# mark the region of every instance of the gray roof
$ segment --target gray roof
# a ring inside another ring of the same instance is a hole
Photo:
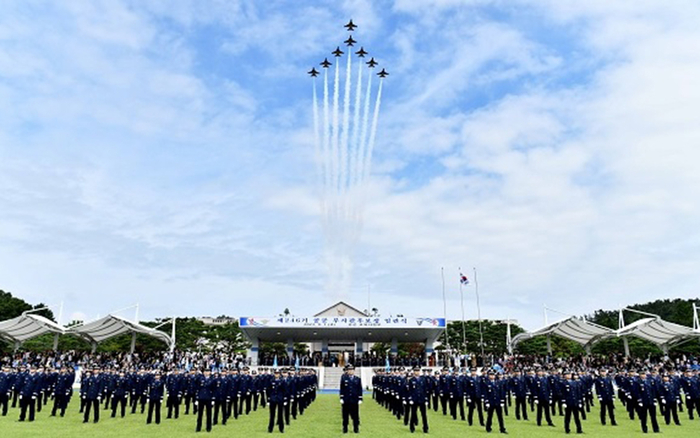
[[[29,339],[48,333],[64,334],[65,330],[58,324],[42,316],[34,314],[23,314],[18,317],[0,322],[0,337],[11,342],[23,342]]]

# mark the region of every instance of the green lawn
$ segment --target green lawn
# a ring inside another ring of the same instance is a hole
[[[82,417],[78,412],[78,405],[75,398],[69,407],[65,418],[50,417],[50,409],[43,409],[34,423],[21,423],[17,421],[19,414],[18,409],[10,409],[7,417],[0,417],[0,438],[29,437],[72,438],[80,436],[87,437],[167,437],[194,436],[195,420],[194,415],[184,416],[177,420],[166,420],[164,414],[161,425],[145,425],[145,415],[127,413],[126,418],[109,419],[108,411],[101,411],[101,421],[97,424],[82,424]],[[337,395],[321,394],[308,410],[285,430],[285,435],[293,437],[324,437],[341,436],[340,409]],[[391,437],[410,435],[409,429],[368,397],[361,407],[361,434],[379,437]],[[258,411],[229,422],[226,426],[215,426],[211,434],[201,433],[206,436],[267,436],[267,409]],[[621,408],[616,409],[619,427],[601,426],[597,418],[597,405],[582,426],[587,435],[601,437],[642,436],[638,421],[631,422]],[[484,429],[478,426],[468,427],[466,422],[456,421],[431,411],[429,415],[430,435],[442,437],[461,437],[466,433],[487,437]],[[528,437],[563,437],[563,418],[554,416],[555,428],[537,427],[533,420],[517,422],[512,415],[506,418],[506,426],[511,436]],[[689,421],[685,411],[681,416],[682,427],[660,425],[665,437],[700,437],[700,420]],[[492,436],[499,436],[498,432],[493,432]],[[418,428],[416,435],[423,434]]]

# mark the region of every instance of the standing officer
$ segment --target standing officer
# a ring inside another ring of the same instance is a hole
[[[354,433],[359,433],[359,406],[362,402],[362,388],[361,379],[354,374],[354,365],[348,364],[345,369],[346,373],[342,376],[340,384],[340,402],[342,406],[342,415],[343,433],[348,433],[348,428],[349,418],[352,417],[353,423],[353,429]]]
[[[576,432],[579,434],[583,433],[581,424],[580,413],[583,408],[583,403],[582,382],[573,379],[571,371],[567,370],[564,374],[564,379],[561,385],[563,406],[564,408],[564,427],[567,434],[571,432],[570,427],[572,415],[576,426]]]
[[[167,418],[171,420],[174,411],[175,420],[179,418],[180,401],[181,401],[183,390],[185,390],[185,379],[180,374],[178,370],[174,368],[166,378],[165,384],[167,392],[167,399],[166,403],[167,407]]]
[[[214,387],[214,381],[211,376],[211,372],[208,368],[204,370],[204,376],[198,379],[197,378],[196,393],[197,421],[196,426],[196,432],[200,432],[202,428],[202,418],[205,411],[206,413],[206,431],[211,433],[212,425],[212,406],[214,403],[213,395]]]
[[[442,373],[439,378],[438,382],[438,386],[441,406],[443,415],[447,415],[447,408],[449,396],[449,382],[451,378],[449,374],[449,368],[445,366],[442,369]]]
[[[72,388],[72,386],[74,379],[74,374],[68,372],[67,366],[63,366],[60,371],[55,383],[53,392],[54,400],[54,405],[52,411],[51,416],[55,416],[60,409],[60,416],[63,417],[65,413]]]
[[[513,376],[508,380],[509,387],[515,398],[515,415],[517,420],[521,420],[521,415],[524,420],[528,421],[527,409],[526,404],[527,406],[527,384],[520,370],[521,369],[516,369]]]
[[[680,383],[685,395],[686,405],[690,421],[694,419],[693,411],[695,411],[700,418],[700,383],[698,380],[697,376],[693,376],[693,371],[689,366],[685,371],[685,376],[681,378]]]
[[[12,386],[12,380],[11,371],[8,366],[3,366],[0,372],[0,408],[2,417],[7,415],[9,402]]]
[[[149,383],[146,392],[147,392],[148,408],[148,414],[146,424],[151,424],[154,409],[155,411],[155,420],[156,424],[160,424],[161,410],[162,401],[164,396],[164,383],[162,380],[160,371],[156,371],[153,378]]]
[[[602,425],[606,425],[606,410],[609,417],[612,427],[617,425],[614,412],[614,404],[615,394],[611,378],[609,377],[606,369],[602,368],[600,371],[600,375],[595,379],[595,389],[600,406],[600,420]]]
[[[99,367],[95,366],[92,371],[92,373],[87,379],[85,383],[85,393],[84,391],[85,402],[84,419],[83,423],[88,423],[90,416],[90,410],[92,409],[94,413],[94,423],[99,422],[99,413],[100,403],[103,391],[103,384]]]
[[[537,375],[534,379],[534,401],[537,406],[537,425],[541,426],[543,412],[548,425],[549,426],[554,426],[551,419],[550,412],[550,406],[552,405],[553,395],[553,388],[551,387],[549,379],[544,374],[544,370],[540,367],[537,371]]]
[[[111,411],[112,409],[111,418],[116,418],[117,408],[120,407],[121,418],[125,417],[127,403],[130,391],[130,380],[126,375],[124,371],[120,371],[117,378],[113,381],[113,390],[111,398]]]
[[[494,412],[496,413],[499,424],[500,433],[506,434],[507,433],[504,422],[503,413],[503,406],[505,403],[505,388],[502,381],[496,381],[496,373],[491,369],[488,373],[488,378],[483,383],[482,393],[487,414],[486,425],[486,431],[491,433]]]
[[[27,409],[29,409],[29,417],[28,419],[31,423],[35,418],[35,413],[37,397],[41,385],[40,378],[34,367],[30,367],[29,374],[24,379],[21,387],[19,390],[19,396],[21,412],[20,413],[19,421],[25,421],[26,417]]]
[[[672,381],[669,375],[665,373],[662,378],[662,383],[659,388],[659,394],[660,396],[662,409],[666,425],[670,425],[672,416],[675,425],[681,425],[678,416],[678,406],[681,402],[680,391],[676,382]]]
[[[281,376],[280,371],[277,367],[274,371],[274,376],[272,381],[270,382],[268,395],[269,411],[268,433],[272,433],[276,422],[281,433],[284,433],[284,428],[285,424],[284,419],[284,408],[288,401],[287,397],[286,382]]]
[[[655,385],[647,378],[647,374],[645,370],[641,370],[639,374],[639,378],[635,380],[632,391],[634,398],[638,405],[638,415],[640,419],[642,429],[644,433],[648,433],[647,421],[648,417],[651,421],[653,430],[656,434],[660,432],[656,416],[656,400]]]
[[[428,382],[429,376],[420,376],[420,366],[413,367],[413,376],[407,381],[408,389],[408,400],[409,408],[407,415],[409,419],[410,430],[413,434],[418,423],[417,413],[420,408],[421,418],[424,433],[428,433],[429,428],[427,418],[426,408],[429,398],[429,384]]]

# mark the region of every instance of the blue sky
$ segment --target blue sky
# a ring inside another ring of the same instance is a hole
[[[270,315],[289,307],[295,314],[314,313],[340,297],[324,287],[327,277],[313,150],[311,82],[306,73],[347,37],[342,25],[351,17],[358,26],[354,37],[391,72],[385,83],[361,237],[354,250],[351,290],[341,298],[365,309],[369,285],[372,305],[385,313],[442,317],[441,267],[446,272],[449,319],[460,317],[458,269],[477,267],[483,317],[516,319],[529,329],[542,324],[542,304],[576,315],[659,298],[696,298],[700,289],[700,151],[700,55],[700,5],[695,1],[634,2],[398,0],[394,2],[172,1],[37,2],[27,0],[3,2],[0,15],[0,287],[33,302],[64,303],[65,318],[89,319],[139,301],[143,318],[177,315]],[[466,316],[476,317],[473,284],[465,289]]]

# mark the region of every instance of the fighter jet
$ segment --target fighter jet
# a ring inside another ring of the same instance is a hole
[[[352,38],[351,34],[348,39],[343,42],[348,46],[352,46],[357,42]]]
[[[355,52],[358,56],[359,57],[364,57],[364,56],[369,53],[365,51],[364,50],[362,46],[359,51]]]
[[[368,68],[374,68],[378,63],[375,61],[373,57],[370,59],[371,60],[365,63],[370,67]]]
[[[376,74],[382,78],[383,78],[390,74],[384,70],[386,69],[382,69],[379,73]]]
[[[325,58],[323,62],[320,63],[320,64],[323,68],[327,68],[333,64],[331,63]]]
[[[330,52],[336,56],[334,57],[340,57],[344,52],[340,50],[339,45],[336,50],[332,52]]]
[[[308,73],[311,77],[315,77],[320,73],[314,69],[316,68],[312,68],[312,70],[306,73]]]
[[[351,32],[356,28],[357,28],[357,24],[356,26],[351,19],[348,24],[344,25],[344,26],[347,30]]]

